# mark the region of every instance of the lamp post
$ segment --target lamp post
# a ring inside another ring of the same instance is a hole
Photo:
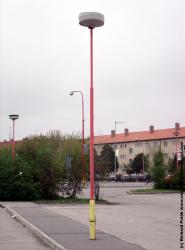
[[[142,161],[143,165],[142,163],[143,167],[142,165],[143,169],[142,170],[143,172],[143,176],[144,174],[145,169],[144,171],[145,167],[144,158],[144,145],[143,146],[143,155],[142,159],[143,163]],[[144,144],[144,142],[142,143]]]
[[[10,118],[13,122],[13,131],[12,146],[12,159],[16,158],[15,157],[15,137],[14,139],[15,135],[15,119],[16,121],[19,117],[19,115],[12,114],[10,115],[9,116],[9,120]]]
[[[71,91],[70,94],[72,97],[74,94],[75,93],[80,93],[82,100],[82,181],[84,187],[85,185],[85,180],[86,182],[85,173],[85,165],[84,150],[84,125],[85,121],[84,116],[84,99],[82,91],[74,90],[76,91]]]
[[[115,153],[114,169],[115,179],[116,181],[116,170],[117,166],[116,155],[116,146],[117,148],[116,142],[117,144],[116,139],[116,130],[117,124],[122,124],[127,122],[115,121],[115,139],[114,143]]]
[[[181,132],[176,130],[174,133],[174,134],[176,138],[176,167],[178,170],[178,164],[179,166],[178,159],[178,142],[177,137],[178,137],[180,133]]]
[[[95,226],[96,220],[95,215],[95,211],[94,190],[94,105],[93,74],[93,29],[97,27],[100,27],[104,25],[104,17],[101,13],[93,12],[83,12],[85,13],[80,13],[79,18],[79,24],[85,27],[89,28],[90,32],[90,197],[89,212],[90,232],[90,239],[95,241],[96,237],[96,230]]]

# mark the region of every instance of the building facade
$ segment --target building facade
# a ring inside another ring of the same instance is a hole
[[[94,145],[96,150],[99,155],[104,144],[108,144],[113,147],[114,151],[116,148],[116,154],[118,159],[119,165],[122,170],[127,166],[132,163],[133,160],[137,154],[142,153],[148,158],[151,163],[155,152],[161,149],[164,155],[165,162],[167,163],[169,159],[174,159],[176,152],[180,150],[182,141],[185,146],[185,127],[180,127],[180,123],[176,123],[174,128],[163,129],[155,130],[154,126],[150,126],[148,131],[133,132],[129,132],[129,130],[125,129],[124,133],[119,134],[115,134],[115,130],[112,130],[110,135],[96,136],[94,139]]]

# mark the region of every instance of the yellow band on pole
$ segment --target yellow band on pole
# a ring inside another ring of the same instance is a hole
[[[89,214],[90,230],[90,240],[95,240],[96,238],[96,223],[95,208],[95,202],[94,200],[90,200],[89,205]]]

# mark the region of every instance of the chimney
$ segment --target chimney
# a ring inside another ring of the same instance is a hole
[[[149,130],[151,134],[154,133],[154,126],[152,125],[150,125]]]
[[[115,130],[111,130],[111,137],[114,137],[115,135]]]
[[[175,123],[175,132],[180,132],[180,123]]]
[[[128,136],[129,132],[129,130],[130,129],[126,128],[124,130],[124,135],[127,136]]]

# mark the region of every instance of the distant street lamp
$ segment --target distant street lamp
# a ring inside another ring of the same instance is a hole
[[[143,163],[142,161],[143,165],[142,163],[143,167],[142,165],[143,168],[142,171],[144,176],[145,172],[145,168],[144,155],[144,145],[143,146],[143,155],[142,159]],[[142,143],[144,144],[144,142]]]
[[[82,91],[78,91],[74,90],[76,91],[71,91],[70,94],[72,97],[74,94],[75,93],[80,93],[82,100],[82,181],[84,187],[85,185],[86,180],[85,175],[85,165],[84,150],[84,122],[85,124],[84,115],[84,99]]]
[[[19,119],[19,115],[18,115],[13,114],[9,115],[9,120],[10,118],[13,122],[13,131],[12,146],[12,159],[16,158],[15,157],[15,137],[14,139],[15,135],[15,120]]]
[[[115,121],[115,139],[114,143],[115,155],[114,167],[115,181],[116,179],[116,175],[117,161],[117,157],[116,152],[118,152],[117,149],[116,132],[117,124],[123,124],[127,122],[117,121]]]
[[[95,215],[95,211],[94,190],[94,105],[93,74],[93,29],[104,25],[104,17],[101,13],[93,12],[83,12],[85,13],[80,13],[79,18],[79,24],[83,26],[88,27],[90,30],[90,206],[89,211],[90,231],[90,239],[92,240],[96,239],[96,229],[95,225],[96,221]]]
[[[180,127],[179,123],[175,123],[175,129],[174,134],[176,138],[176,167],[177,169],[179,164],[178,161],[179,161],[178,156],[178,139],[177,139],[180,134]]]
[[[178,140],[177,139],[180,133],[180,131],[175,131],[174,134],[176,138],[176,167],[178,170],[178,164],[179,166],[178,159]]]

